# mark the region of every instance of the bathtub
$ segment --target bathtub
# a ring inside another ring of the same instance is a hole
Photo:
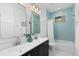
[[[56,53],[58,54],[59,51],[61,55],[61,52],[67,53],[63,55],[67,55],[67,54],[71,56],[73,55],[74,57],[75,53],[75,44],[72,42],[61,40],[55,40],[55,44],[49,43],[49,48],[51,46],[53,49],[53,53],[57,54]]]

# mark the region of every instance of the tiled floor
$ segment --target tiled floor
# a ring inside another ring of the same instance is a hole
[[[73,56],[73,54],[66,51],[60,51],[62,50],[55,48],[57,47],[49,47],[49,56]]]

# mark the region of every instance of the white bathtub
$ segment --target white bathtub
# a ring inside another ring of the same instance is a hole
[[[72,55],[70,56],[75,55],[75,44],[72,42],[60,40],[56,40],[54,45],[53,46],[51,42],[49,45],[53,47],[54,52],[51,52],[56,54],[59,55],[67,55],[68,53],[68,57],[70,55]]]

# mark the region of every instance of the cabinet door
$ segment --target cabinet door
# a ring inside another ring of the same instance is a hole
[[[29,52],[26,53],[20,56],[29,56]]]
[[[48,50],[49,52],[48,47],[49,49],[48,45],[48,41],[45,42],[31,50],[30,52],[30,56],[48,56],[49,54]]]
[[[39,47],[36,47],[30,51],[30,56],[39,56]]]
[[[49,53],[48,50],[49,52],[48,47],[49,49],[48,45],[48,41],[45,42],[39,46],[39,56],[48,56],[49,54]]]
[[[48,46],[49,41],[46,41],[44,44],[44,56],[48,56],[49,54],[49,44]]]

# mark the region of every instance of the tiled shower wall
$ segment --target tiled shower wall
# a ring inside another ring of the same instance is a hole
[[[48,20],[52,20],[50,19],[54,20],[55,17],[60,16],[64,16],[65,20],[65,22],[61,23],[54,23],[54,36],[55,40],[63,40],[73,42],[75,42],[75,29],[74,31],[75,25],[74,24],[75,16],[74,12],[75,12],[74,8],[74,4],[69,8],[65,9],[54,12],[50,12],[50,14],[47,10],[47,14]]]

